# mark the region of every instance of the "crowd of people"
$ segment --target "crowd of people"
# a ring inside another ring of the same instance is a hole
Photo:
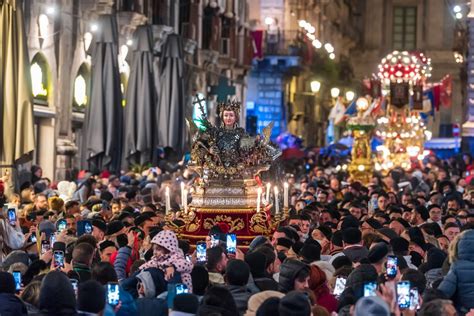
[[[204,260],[200,260],[193,246],[179,238],[165,219],[164,183],[171,185],[171,209],[179,210],[181,182],[190,188],[196,176],[177,164],[171,168],[151,168],[139,173],[130,172],[120,175],[80,173],[77,181],[54,183],[43,177],[41,167],[33,166],[31,181],[21,185],[19,194],[5,192],[5,184],[0,180],[0,203],[3,207],[0,222],[0,315],[200,315],[245,316],[374,315],[474,315],[474,222],[474,166],[468,154],[442,161],[432,154],[409,171],[395,169],[386,174],[375,174],[369,185],[352,180],[344,170],[319,164],[310,156],[295,173],[286,169],[290,192],[290,206],[287,219],[269,236],[257,236],[247,248],[229,252],[226,246],[228,226],[218,224],[207,235]]]

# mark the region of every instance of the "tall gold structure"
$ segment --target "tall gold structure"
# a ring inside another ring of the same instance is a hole
[[[351,162],[348,168],[349,173],[353,181],[359,181],[364,184],[368,184],[371,180],[374,167],[372,157],[372,153],[370,145],[370,141],[373,129],[375,128],[375,121],[370,115],[366,114],[370,102],[365,98],[360,98],[356,101],[357,111],[357,116],[350,119],[347,124],[348,129],[352,130],[354,140],[351,154],[352,158]]]

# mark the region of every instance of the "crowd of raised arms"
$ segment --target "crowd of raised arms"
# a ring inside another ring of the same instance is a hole
[[[302,161],[286,166],[285,177],[289,184],[290,205],[288,218],[270,236],[257,236],[246,249],[229,250],[226,244],[229,227],[224,224],[213,226],[197,254],[194,246],[179,237],[165,220],[164,183],[171,186],[171,211],[179,210],[181,182],[190,188],[196,176],[184,168],[181,162],[167,162],[139,173],[108,174],[78,173],[76,181],[54,183],[43,177],[41,166],[31,167],[31,180],[21,184],[16,194],[6,188],[7,178],[0,182],[0,204],[3,208],[0,220],[0,315],[188,315],[233,316],[386,315],[474,315],[474,166],[469,154],[443,160],[431,155],[408,171],[395,169],[386,174],[375,174],[369,184],[350,180],[348,174],[314,155],[309,155]]]

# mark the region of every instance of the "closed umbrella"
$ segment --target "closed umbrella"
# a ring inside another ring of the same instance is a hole
[[[181,37],[175,34],[169,34],[162,50],[162,55],[160,61],[159,98],[157,115],[159,146],[167,147],[171,147],[178,152],[182,152],[184,147],[185,139],[185,123],[184,88],[183,69],[184,65],[183,60],[183,46]]]
[[[31,96],[31,80],[29,72],[30,68],[21,2],[14,0],[2,0],[0,6],[0,128],[0,170],[12,169],[15,164],[20,162],[35,150],[33,108]]]
[[[128,164],[140,164],[142,165],[151,161],[153,149],[157,143],[156,124],[155,117],[157,102],[153,73],[153,59],[152,34],[150,26],[139,26],[134,33],[133,44],[131,56],[132,60],[131,68],[126,97],[127,100],[125,110],[125,136],[124,151]]]
[[[98,31],[94,34],[94,38],[90,48],[92,65],[91,88],[91,98],[90,107],[87,109],[85,123],[85,143],[87,147],[87,158],[91,170],[95,171],[107,169],[115,173],[120,172],[123,125],[122,93],[120,87],[120,76],[118,64],[118,38],[117,23],[115,17],[111,15],[100,15],[98,21]]]

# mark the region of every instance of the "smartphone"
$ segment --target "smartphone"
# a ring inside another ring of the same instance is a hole
[[[337,277],[335,284],[335,285],[333,293],[336,297],[340,296],[345,289],[347,279],[342,277]]]
[[[397,302],[400,309],[406,309],[410,307],[410,282],[408,281],[402,281],[397,283],[396,294],[397,292]]]
[[[57,232],[59,233],[66,229],[67,227],[67,221],[65,219],[61,219],[56,222]]]
[[[119,296],[120,292],[118,283],[107,283],[107,303],[112,306],[115,306],[119,304]]]
[[[19,271],[13,271],[13,275],[15,282],[15,289],[17,292],[20,291],[22,286],[21,287],[22,279],[21,272]]]
[[[202,242],[197,242],[196,247],[196,252],[197,262],[202,263],[206,262],[207,261],[206,250],[206,243],[201,241]]]
[[[35,233],[34,233],[30,235],[29,241],[33,243],[36,243],[37,242],[37,238]]]
[[[237,244],[236,235],[234,234],[227,234],[226,239],[226,243],[227,253],[235,255],[236,253]]]
[[[54,267],[57,268],[64,268],[64,252],[61,250],[55,250],[53,254],[54,261]]]
[[[74,290],[76,296],[77,298],[78,288],[78,280],[76,279],[70,279],[71,284]]]
[[[53,232],[53,234],[51,234],[50,239],[50,245],[54,245],[54,244],[56,241],[56,236]]]
[[[365,297],[372,296],[376,296],[377,283],[375,282],[365,282],[364,285],[363,292],[364,290],[363,296]]]
[[[14,208],[9,208],[7,212],[8,219],[8,223],[9,221],[10,225],[15,226],[16,224],[17,217],[16,216],[16,209]]]
[[[220,241],[218,236],[216,235],[212,235],[210,236],[211,238],[211,248],[216,247],[219,245],[219,241]]]
[[[387,257],[386,272],[387,276],[391,279],[395,278],[397,274],[398,264],[398,258],[394,256],[389,256]]]
[[[410,305],[409,309],[413,311],[418,310],[419,308],[419,293],[417,288],[413,288],[411,289],[410,290]]]
[[[168,293],[167,298],[168,308],[172,309],[173,307],[173,302],[175,297],[180,294],[187,293],[189,292],[187,287],[185,284],[179,283],[177,284],[168,284]]]
[[[77,222],[77,229],[76,229],[78,237],[83,235],[84,234],[91,234],[92,232],[92,226],[91,221],[87,220],[81,220]]]
[[[41,243],[41,254],[43,254],[49,250],[51,249],[51,245],[49,240],[43,240]]]
[[[184,284],[183,284],[180,283],[175,285],[176,291],[176,295],[187,293],[189,293],[188,287]]]

